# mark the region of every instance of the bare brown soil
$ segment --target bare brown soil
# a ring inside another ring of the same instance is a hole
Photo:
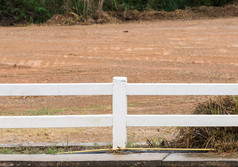
[[[123,24],[90,25],[86,26],[39,26],[17,27],[0,27],[0,83],[89,83],[112,82],[112,76],[126,76],[131,83],[238,83],[238,17],[228,18],[181,21],[145,21]],[[0,115],[76,114],[100,114],[111,113],[111,96],[68,96],[70,97],[0,97]],[[111,128],[70,128],[68,129],[8,129],[0,130],[0,143],[17,143],[30,142],[34,143],[47,142],[75,142],[111,142]],[[188,96],[128,96],[128,114],[190,114],[198,103],[205,101],[210,97]],[[128,140],[134,142],[145,142],[148,138],[156,139],[159,135],[168,139],[174,138],[178,131],[174,128],[161,128],[159,133],[156,128],[128,128]]]

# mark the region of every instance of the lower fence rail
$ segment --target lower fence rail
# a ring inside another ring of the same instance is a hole
[[[0,128],[68,128],[89,127],[113,127],[113,115],[81,115],[83,116],[75,115],[60,115],[56,116],[0,116]],[[238,115],[126,115],[126,126],[135,127],[238,127]]]
[[[128,115],[127,118],[127,126],[146,127],[150,126],[159,127],[234,127],[238,126],[238,115]]]
[[[112,127],[113,124],[112,119],[112,115],[81,115],[83,116],[77,115],[59,115],[57,116],[1,116],[0,119],[0,128],[67,128],[88,127]]]

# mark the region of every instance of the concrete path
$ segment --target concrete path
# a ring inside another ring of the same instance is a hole
[[[161,166],[207,166],[238,166],[238,154],[224,155],[217,154],[213,153],[204,153],[206,154],[198,153],[131,153],[122,155],[106,153],[107,154],[73,154],[51,155],[40,154],[34,155],[0,155],[0,166],[19,166],[17,167],[26,166],[35,166],[42,167],[55,166],[59,167],[86,166],[106,166],[110,167],[123,166],[137,166],[135,167],[142,166],[158,167]]]

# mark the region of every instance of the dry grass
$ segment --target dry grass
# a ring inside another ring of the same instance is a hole
[[[236,127],[208,127],[201,128],[193,127],[191,128],[181,128],[178,137],[170,143],[170,146],[174,147],[197,148],[214,148],[221,152],[231,152],[238,151],[238,128]],[[221,97],[212,99],[205,103],[201,104],[200,103],[194,112],[194,114],[238,114],[238,96],[234,97],[230,96],[225,96],[227,97]]]

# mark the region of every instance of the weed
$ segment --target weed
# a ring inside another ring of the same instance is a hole
[[[43,154],[44,152],[39,148],[27,148],[21,152],[24,154]]]
[[[129,107],[133,107],[135,105],[133,104],[129,104]]]
[[[61,148],[57,148],[56,145],[54,145],[46,149],[45,153],[48,154],[55,154],[61,152],[63,152],[63,149]]]
[[[99,148],[99,144],[98,143],[94,143],[92,147],[92,149],[96,149]]]
[[[135,146],[134,142],[129,140],[128,142],[127,140],[126,147],[127,148],[133,148]]]
[[[147,145],[152,148],[161,147],[167,147],[168,143],[167,145],[168,142],[162,138],[162,137],[158,135],[157,139],[147,139]],[[160,131],[160,129],[157,129],[158,134]]]
[[[107,108],[104,106],[92,105],[92,109],[95,110],[105,110]]]
[[[12,148],[7,148],[1,147],[0,150],[0,154],[15,154],[14,150],[10,149]]]
[[[16,113],[13,111],[11,111],[10,114],[13,115]]]
[[[75,107],[71,107],[70,110],[72,111],[76,111],[81,110],[79,108]]]
[[[107,144],[106,147],[107,149],[111,149],[112,148],[112,144]]]
[[[126,146],[127,148],[131,148],[135,147],[135,138],[136,134],[134,131],[129,137],[128,142],[127,140]]]
[[[92,105],[92,109],[97,109],[97,105]]]

